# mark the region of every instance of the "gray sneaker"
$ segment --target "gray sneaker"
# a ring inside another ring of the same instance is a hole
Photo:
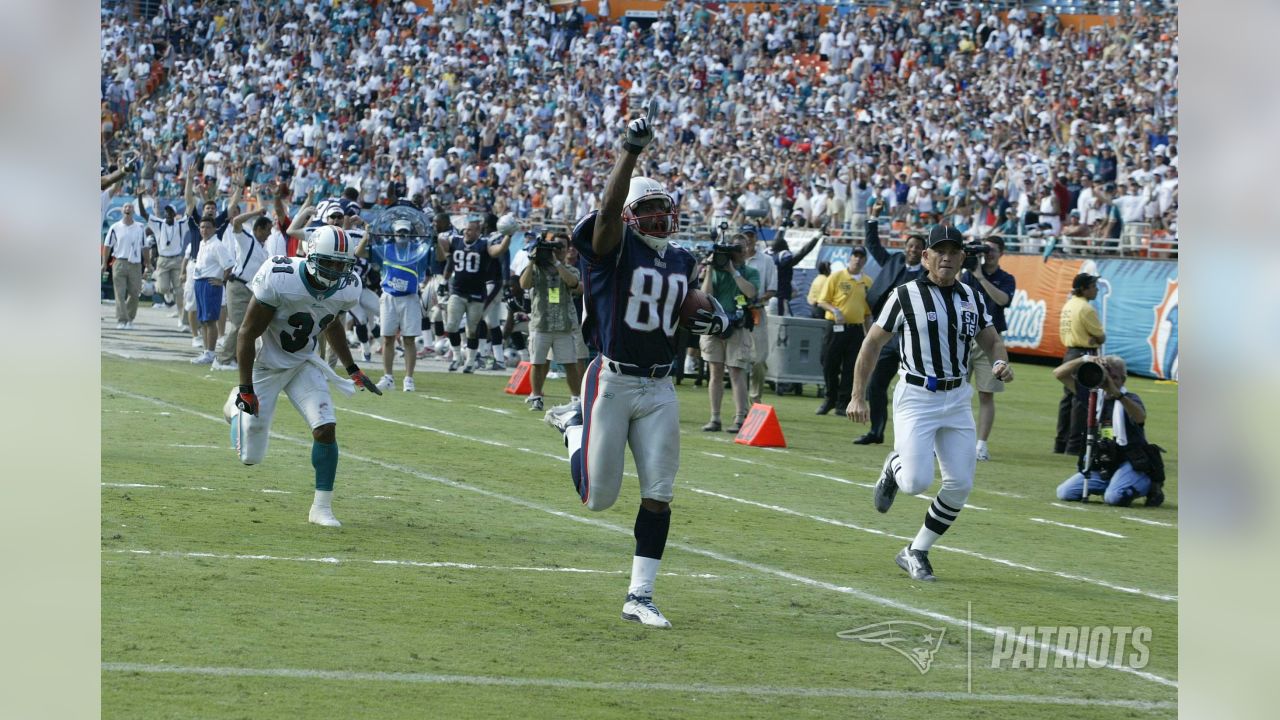
[[[877,481],[874,490],[873,501],[876,510],[881,513],[886,513],[894,502],[898,489],[898,485],[893,475],[891,462],[899,455],[894,450],[886,458],[881,475]]]
[[[897,565],[905,571],[915,580],[932,582],[936,580],[928,557],[928,551],[914,550],[908,545],[899,552],[895,559]]]
[[[530,399],[529,404],[529,409],[532,411],[542,411],[544,407],[543,397],[535,397]]]

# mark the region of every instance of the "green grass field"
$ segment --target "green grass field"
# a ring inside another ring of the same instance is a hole
[[[670,540],[655,597],[674,629],[654,631],[619,619],[632,554],[637,485],[630,477],[615,508],[599,514],[582,509],[571,484],[560,436],[491,377],[419,373],[417,393],[336,397],[342,454],[334,506],[345,527],[327,530],[305,522],[313,488],[309,434],[297,413],[282,400],[266,464],[245,468],[230,449],[220,409],[234,377],[181,363],[128,361],[102,356],[102,709],[106,718],[819,717],[1162,717],[1175,715],[1178,670],[1176,387],[1135,379],[1129,384],[1148,405],[1148,437],[1170,449],[1164,507],[1057,506],[1052,489],[1074,470],[1074,459],[1049,454],[1059,388],[1047,367],[1017,364],[1018,378],[1001,397],[990,463],[980,463],[970,506],[931,555],[938,583],[913,583],[892,559],[919,527],[928,502],[902,494],[887,516],[873,511],[870,492],[888,446],[858,447],[849,442],[863,430],[842,418],[814,416],[815,398],[774,397],[789,446],[785,451],[750,448],[698,431],[707,416],[706,389],[679,387],[683,440]],[[992,668],[993,628],[1013,626],[1149,626],[1149,661],[1143,668]],[[893,649],[839,638],[836,633],[888,621],[915,621],[941,630],[941,645],[924,675]],[[566,400],[563,381],[549,381],[550,402]]]

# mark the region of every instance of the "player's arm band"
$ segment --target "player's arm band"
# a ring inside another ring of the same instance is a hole
[[[251,383],[247,385],[239,385],[238,389],[240,394],[254,394],[254,389]]]
[[[353,363],[347,366],[346,365],[346,370],[349,375],[353,375],[361,371],[357,364]]]

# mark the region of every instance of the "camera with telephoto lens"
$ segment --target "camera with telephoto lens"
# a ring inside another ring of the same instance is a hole
[[[962,265],[963,269],[967,270],[971,272],[977,269],[979,263],[985,263],[986,257],[990,249],[986,243],[980,241],[967,244],[963,247],[965,257]]]
[[[1086,388],[1090,390],[1094,390],[1099,388],[1105,383],[1106,375],[1106,370],[1100,363],[1094,360],[1086,360],[1077,369],[1075,373],[1075,379]]]
[[[536,244],[534,249],[533,260],[537,266],[546,269],[554,266],[556,259],[555,253],[559,250],[563,248],[563,244],[555,240],[539,240]]]

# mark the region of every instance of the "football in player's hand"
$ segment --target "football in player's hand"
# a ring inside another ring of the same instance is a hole
[[[691,288],[687,291],[679,311],[681,325],[688,328],[698,312],[701,310],[714,311],[714,306],[706,294],[699,290]]]

